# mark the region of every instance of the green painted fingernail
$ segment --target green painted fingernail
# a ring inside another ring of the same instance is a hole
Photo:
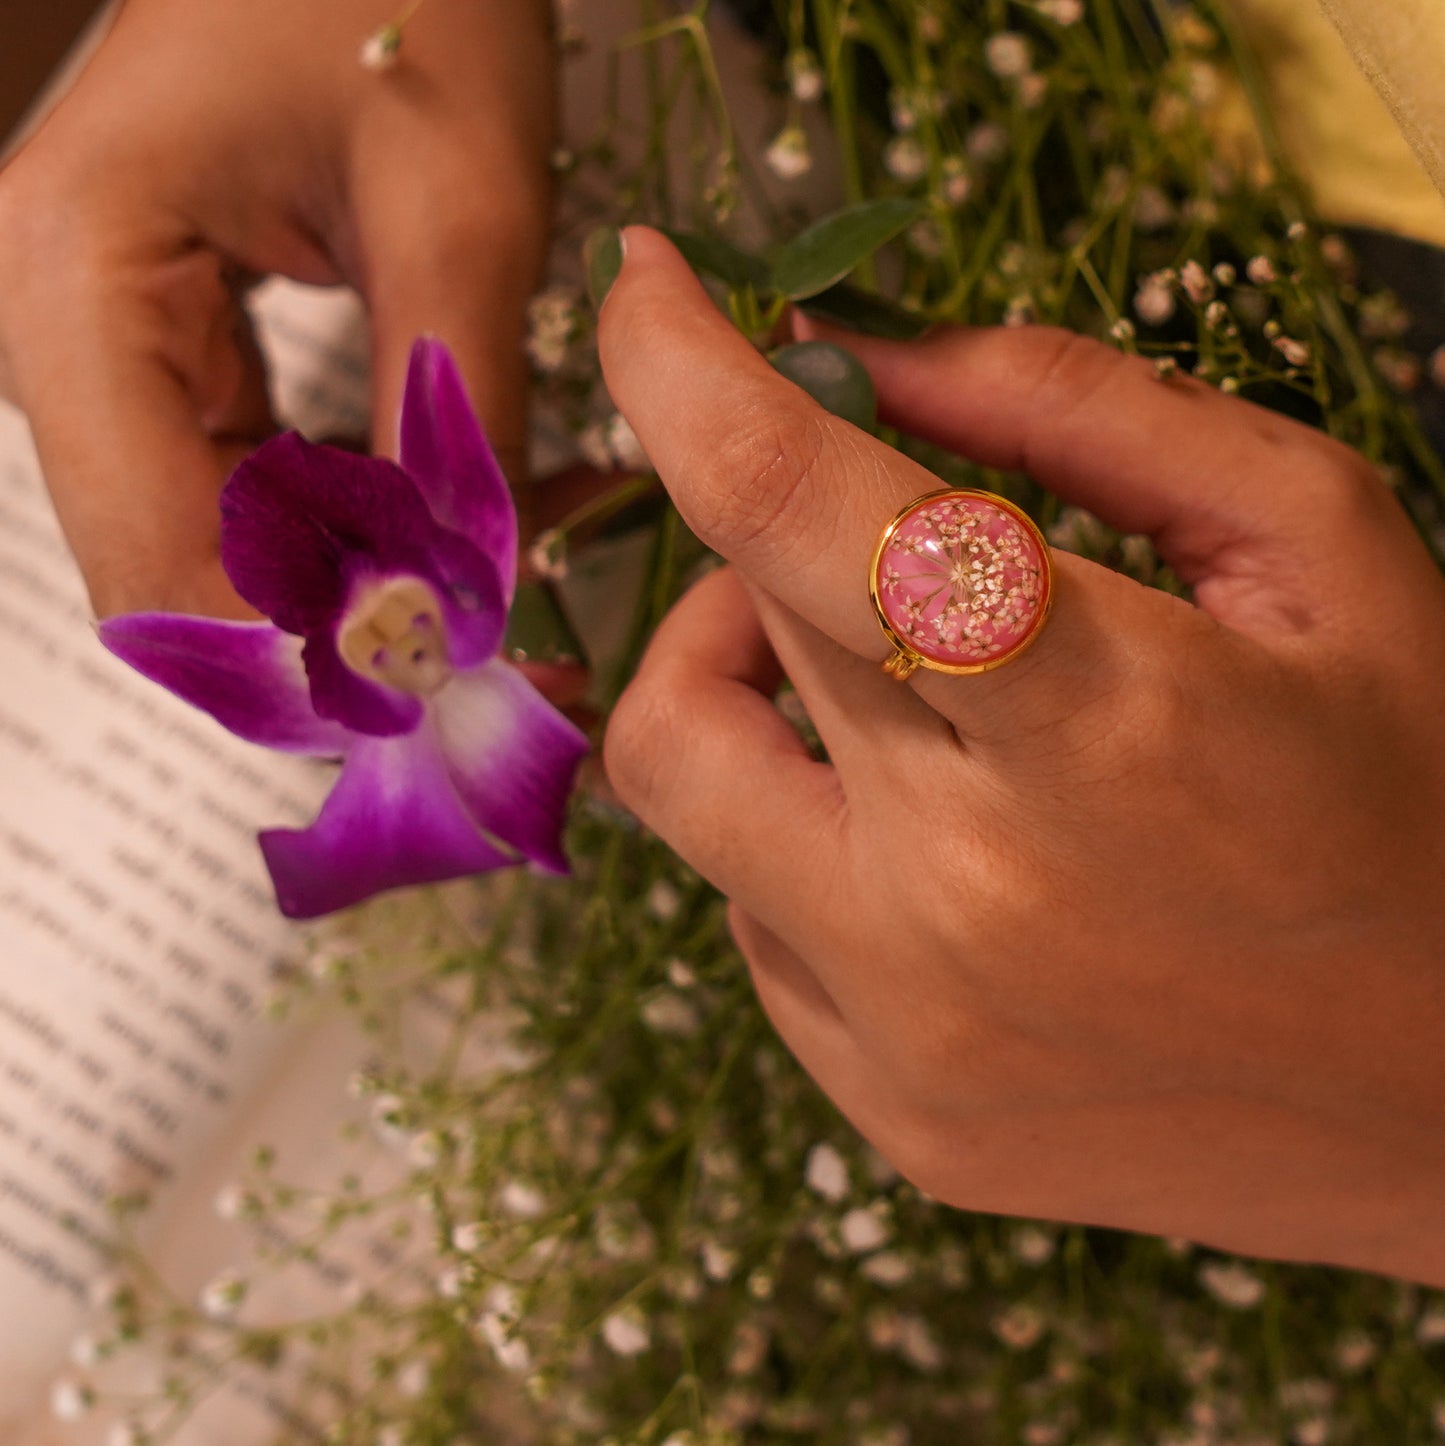
[[[607,226],[593,231],[584,243],[583,254],[586,271],[588,291],[595,308],[600,309],[621,268],[623,253],[622,234],[617,227]]]

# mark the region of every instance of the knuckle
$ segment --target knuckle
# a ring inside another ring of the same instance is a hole
[[[1332,439],[1321,437],[1321,465],[1318,471],[1319,500],[1334,523],[1347,530],[1360,526],[1374,526],[1384,512],[1394,510],[1393,494],[1377,469],[1362,455]]]
[[[733,411],[728,424],[707,450],[713,461],[704,505],[708,514],[695,522],[701,535],[725,556],[762,551],[772,555],[786,553],[815,523],[824,502],[822,464],[827,444],[827,422],[811,410],[781,399],[769,389]]]
[[[604,738],[603,761],[609,781],[622,802],[645,819],[656,810],[663,807],[673,792],[675,780],[686,770],[682,758],[689,734],[682,693],[655,670],[642,672],[625,691],[612,712]]]

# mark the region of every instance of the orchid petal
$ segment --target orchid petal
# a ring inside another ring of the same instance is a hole
[[[516,514],[508,484],[470,404],[462,378],[448,349],[435,338],[418,339],[411,353],[400,424],[400,454],[403,467],[413,476],[436,517],[444,524],[468,537],[499,569],[508,605],[514,589],[518,547]]]
[[[451,780],[481,828],[544,868],[560,874],[568,870],[560,842],[568,796],[576,769],[589,746],[586,736],[546,701],[518,670],[498,660],[455,677],[433,702],[433,721]]]
[[[307,638],[301,654],[310,686],[310,700],[315,713],[322,718],[331,719],[356,733],[374,736],[393,736],[411,733],[422,719],[424,708],[419,698],[364,678],[348,667],[338,654],[333,636],[326,634]]]
[[[241,596],[286,631],[310,636],[331,627],[346,601],[354,574],[369,569],[429,573],[427,564],[433,545],[445,531],[431,514],[414,481],[395,463],[310,443],[293,432],[270,440],[238,465],[221,495],[223,568]],[[471,571],[482,572],[492,564],[477,553]]]
[[[217,719],[226,729],[248,741],[286,752],[333,757],[346,754],[354,736],[340,724],[316,716],[301,658],[302,642],[266,622],[243,622],[155,612],[123,615],[99,624],[99,637],[108,650],[148,678]]]
[[[282,912],[290,918],[312,918],[348,906],[384,890],[465,876],[517,863],[518,858],[502,851],[480,833],[452,783],[430,720],[404,738],[360,739],[353,748],[332,791],[312,825],[304,830],[272,830],[261,834],[260,842]]]

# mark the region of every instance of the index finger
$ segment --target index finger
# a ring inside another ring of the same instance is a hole
[[[600,341],[608,384],[693,530],[797,612],[862,656],[881,659],[889,652],[874,621],[864,581],[872,548],[883,525],[904,505],[939,485],[933,474],[825,411],[774,371],[718,312],[676,252],[656,233],[630,228],[624,264],[603,310]],[[1338,516],[1313,528],[1318,547],[1288,532],[1283,519],[1341,498],[1347,513],[1369,489],[1331,488],[1313,465],[1320,456],[1291,452],[1306,430],[1256,424],[1261,415],[1207,389],[1139,382],[1141,363],[1096,343],[1048,328],[969,332],[970,344],[933,353],[933,387],[961,397],[980,391],[989,405],[959,404],[968,422],[949,439],[980,460],[1032,466],[1036,479],[1068,500],[1108,496],[1156,529],[1187,511],[1198,520],[1188,535],[1196,585],[1205,585],[1249,554],[1248,585],[1229,575],[1218,592],[1227,601],[1248,598],[1226,621],[1253,631],[1299,631],[1301,615],[1336,589],[1338,570],[1310,566],[1338,556]],[[1030,657],[1043,669],[1039,649],[1055,652],[1071,597],[1107,586],[1102,568],[1068,564],[1055,613]],[[998,685],[991,676],[971,680],[970,698]],[[1329,450],[1335,480],[1349,471],[1335,453]]]

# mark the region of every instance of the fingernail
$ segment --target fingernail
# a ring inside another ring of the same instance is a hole
[[[528,662],[552,664],[579,664],[585,662],[585,651],[569,621],[553,586],[545,581],[523,581],[518,584],[510,615],[504,643],[504,653],[514,662]]]
[[[592,231],[584,244],[583,253],[589,295],[595,308],[600,310],[621,268],[625,244],[620,229],[609,226]]]

